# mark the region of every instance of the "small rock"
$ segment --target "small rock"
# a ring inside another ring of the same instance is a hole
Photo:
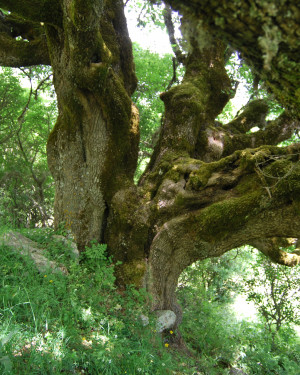
[[[229,371],[230,375],[248,375],[240,369],[236,368],[231,368]]]
[[[169,329],[173,327],[176,321],[176,314],[171,310],[158,310],[156,311],[157,319],[157,323],[156,325],[157,331],[161,333],[162,332],[167,329]]]
[[[140,316],[141,321],[143,326],[147,326],[149,323],[149,318],[146,316],[142,314]]]

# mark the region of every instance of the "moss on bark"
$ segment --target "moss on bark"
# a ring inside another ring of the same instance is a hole
[[[206,45],[208,38],[208,33],[213,35],[228,43],[241,52],[242,55],[276,96],[279,101],[283,103],[299,116],[300,110],[299,88],[300,80],[300,73],[299,56],[300,44],[299,7],[292,1],[287,3],[286,0],[274,1],[257,0],[250,2],[236,0],[229,2],[207,1],[197,0],[192,2],[188,1],[169,0],[168,2],[176,9],[182,12],[189,21],[185,29],[187,35],[192,35],[199,41],[199,45]]]

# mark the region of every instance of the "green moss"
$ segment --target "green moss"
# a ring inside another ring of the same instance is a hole
[[[189,176],[189,180],[187,184],[187,188],[194,190],[201,190],[206,186],[209,179],[212,173],[220,171],[224,169],[229,169],[235,166],[236,161],[239,159],[240,151],[236,151],[236,152],[229,156],[221,159],[217,161],[209,163],[200,162],[199,168],[191,172]]]
[[[164,177],[164,179],[168,179],[173,181],[176,182],[177,182],[182,179],[182,174],[178,171],[176,167],[174,167],[166,173]]]
[[[282,158],[280,159],[275,161],[269,165],[264,169],[264,173],[266,177],[274,178],[278,178],[283,177],[288,174],[292,170],[293,166],[293,163],[287,158]]]
[[[289,199],[295,202],[295,201],[300,202],[300,162],[295,163],[293,164],[287,160],[279,160],[274,167],[269,169],[270,172],[279,175],[274,184],[274,178],[273,180],[274,187],[273,192],[276,197],[282,197],[287,200]]]
[[[286,154],[285,150],[283,148],[281,149],[275,146],[262,146],[256,149],[246,149],[240,152],[241,159],[240,163],[240,167],[245,170],[249,170],[248,171],[252,170],[261,163],[262,163],[272,158],[272,155],[277,155]]]
[[[124,280],[126,286],[127,285],[133,285],[136,287],[141,287],[146,270],[146,264],[144,260],[135,260],[131,262],[121,265],[119,271],[123,280]]]
[[[236,192],[240,195],[242,195],[254,190],[259,189],[257,188],[261,187],[261,182],[257,175],[254,175],[250,174],[252,175],[247,175],[243,176],[236,187],[234,188],[234,192]]]
[[[213,240],[224,238],[229,234],[229,227],[232,234],[232,227],[237,230],[242,227],[249,219],[252,213],[256,212],[259,208],[261,199],[261,190],[257,190],[236,198],[228,199],[224,201],[216,203],[202,210],[202,214],[199,216],[198,223],[204,236],[212,236]]]
[[[70,11],[70,16],[74,26],[82,31],[87,30],[89,29],[91,25],[90,25],[92,20],[91,17],[94,14],[93,9],[93,2],[89,0],[74,0],[71,2]]]
[[[206,166],[199,169],[200,170],[191,173],[189,177],[189,180],[187,186],[188,189],[196,190],[200,190],[204,188],[206,185],[210,176],[211,176],[212,171],[209,165],[204,165]]]

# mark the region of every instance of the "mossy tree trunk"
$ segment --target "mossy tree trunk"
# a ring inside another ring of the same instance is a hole
[[[291,266],[299,263],[299,255],[283,253],[276,238],[299,237],[300,225],[300,146],[276,147],[279,142],[290,137],[299,126],[298,118],[286,112],[274,121],[265,121],[268,109],[263,101],[252,102],[229,125],[214,121],[234,92],[225,69],[224,55],[226,44],[219,39],[207,38],[205,46],[199,46],[198,40],[188,35],[190,50],[185,62],[186,72],[183,82],[161,95],[165,108],[165,115],[159,139],[147,169],[136,186],[132,180],[137,161],[139,135],[137,111],[130,99],[136,84],[131,47],[121,1],[64,0],[36,2],[32,0],[16,1],[0,0],[0,6],[12,12],[1,20],[0,38],[9,48],[0,47],[0,61],[3,65],[16,66],[42,63],[52,65],[59,112],[57,122],[48,140],[48,154],[49,166],[56,182],[55,219],[57,224],[64,222],[72,231],[81,250],[93,240],[107,243],[110,253],[123,264],[116,270],[119,285],[132,284],[146,287],[153,297],[153,309],[172,309],[180,316],[180,310],[176,304],[175,291],[179,275],[186,267],[196,260],[219,256],[236,247],[251,243],[277,262]],[[253,125],[261,129],[253,134],[248,134]],[[298,109],[295,103],[289,102],[295,113]]]
[[[135,89],[136,79],[133,66],[131,46],[128,35],[121,2],[68,1],[64,1],[62,9],[63,29],[58,29],[50,25],[45,27],[50,53],[51,64],[54,72],[54,83],[57,95],[59,114],[57,122],[48,140],[48,164],[56,182],[55,217],[56,223],[65,222],[67,227],[71,229],[81,250],[92,240],[103,242],[107,218],[111,199],[119,188],[131,182],[136,166],[139,138],[137,113],[131,102],[130,96]]]

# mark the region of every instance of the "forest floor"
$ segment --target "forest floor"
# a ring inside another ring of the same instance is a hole
[[[275,374],[298,375],[300,365],[300,340],[291,328],[285,328],[274,340],[267,333],[262,323],[245,319],[245,310],[238,318],[234,313],[234,306],[241,305],[241,299],[229,303],[212,301],[199,289],[195,291],[195,285],[188,284],[177,293],[184,310],[183,321],[179,332],[170,330],[161,334],[157,332],[155,315],[149,312],[149,297],[144,290],[137,291],[133,287],[120,293],[114,285],[114,264],[105,254],[106,245],[94,245],[86,251],[84,258],[77,253],[71,241],[50,229],[24,230],[13,232],[4,227],[1,232],[1,238],[6,233],[6,241],[2,240],[0,246],[0,275],[1,289],[0,312],[0,373],[19,375],[29,374],[112,374],[143,374],[147,375],[166,374],[216,375],[221,374]],[[189,350],[179,350],[176,344],[180,334]],[[149,317],[149,324],[145,326],[141,315]],[[13,246],[9,246],[8,239],[15,242]],[[7,236],[8,232],[16,234]]]

